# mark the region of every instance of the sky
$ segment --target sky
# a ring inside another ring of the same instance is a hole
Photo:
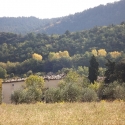
[[[28,17],[33,16],[42,19],[49,18],[53,18],[65,16],[72,14],[74,14],[78,12],[81,12],[87,9],[92,8],[101,4],[106,5],[104,4],[111,3],[112,3],[120,0],[0,0],[0,17]]]

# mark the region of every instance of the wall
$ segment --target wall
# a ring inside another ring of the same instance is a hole
[[[21,89],[21,87],[24,83],[24,81],[20,81],[22,82],[16,82],[6,83],[2,83],[2,102],[5,103],[11,103],[11,94],[16,90]],[[45,87],[52,88],[53,87],[57,87],[60,80],[46,80],[45,83]]]

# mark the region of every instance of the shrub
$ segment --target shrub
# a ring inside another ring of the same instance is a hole
[[[82,89],[78,84],[68,83],[67,83],[62,90],[62,93],[61,93],[63,101],[74,102],[75,101],[79,101],[80,99],[80,97]]]
[[[49,103],[60,102],[64,101],[69,102],[73,102],[78,101],[80,100],[81,90],[82,90],[77,84],[67,83],[65,85],[58,88],[53,88],[46,90],[45,95],[45,100],[47,103],[51,102]]]
[[[115,94],[113,94],[115,99],[118,99],[125,100],[125,87],[120,85],[116,86],[114,93]]]
[[[84,88],[82,92],[81,99],[81,101],[86,102],[91,102],[99,100],[98,99],[97,93],[92,89],[88,88]]]
[[[83,88],[87,88],[90,84],[89,79],[87,77],[83,77],[83,79],[81,79],[81,84]]]
[[[103,84],[100,89],[99,92],[99,98],[101,99],[112,100],[116,99],[114,97],[114,93],[116,85],[117,84],[111,83],[109,84]]]
[[[21,103],[22,98],[23,94],[22,96],[22,90],[17,90],[16,92],[15,90],[13,94],[11,94],[11,102],[13,103],[17,103],[15,104]]]
[[[121,99],[125,99],[125,88],[124,84],[121,84],[116,81],[115,82],[108,84],[104,84],[100,87],[99,91],[98,95],[99,93],[99,98],[102,99],[110,100]]]
[[[34,103],[38,101],[41,101],[42,96],[42,92],[44,84],[44,79],[42,77],[31,75],[31,76],[27,78],[25,83],[23,87],[25,87],[21,90],[18,90],[14,92],[11,96],[12,103],[13,102],[17,103],[15,104],[22,103]]]
[[[23,102],[26,103],[34,103],[38,101],[41,101],[42,93],[43,92],[39,89],[31,86],[30,88],[26,89],[23,90],[23,94],[25,98],[24,98]]]
[[[91,84],[87,87],[91,89],[92,89],[96,92],[98,92],[99,89],[101,85],[101,83],[94,82],[94,84]]]
[[[47,90],[46,89],[44,96],[44,101],[47,103],[51,103],[60,102],[61,100],[61,90],[58,88],[51,88]]]
[[[11,95],[11,99],[12,103],[17,103],[15,104],[24,103],[34,103],[38,101],[41,101],[42,93],[43,92],[38,89],[36,90],[35,91],[33,87],[29,88],[31,89],[26,89],[14,91],[15,92]]]

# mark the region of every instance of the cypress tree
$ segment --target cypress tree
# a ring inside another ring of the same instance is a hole
[[[97,61],[94,55],[93,55],[90,60],[89,73],[88,79],[91,81],[89,82],[94,84],[94,81],[96,81],[98,76],[99,63]]]
[[[105,78],[104,82],[106,83],[110,83],[115,81],[117,78],[115,76],[115,64],[116,66],[115,62],[113,62],[108,59],[107,61],[108,61],[105,65],[107,66],[107,70],[105,72]]]

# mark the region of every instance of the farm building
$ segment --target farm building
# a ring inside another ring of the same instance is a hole
[[[6,81],[2,83],[2,102],[5,103],[11,103],[11,94],[15,91],[21,89],[21,88],[25,81],[24,77],[23,79],[18,79],[14,80],[16,79],[6,80]],[[52,75],[50,76],[46,76],[44,77],[45,81],[45,87],[48,88],[57,87],[59,82],[63,77],[63,75]]]

